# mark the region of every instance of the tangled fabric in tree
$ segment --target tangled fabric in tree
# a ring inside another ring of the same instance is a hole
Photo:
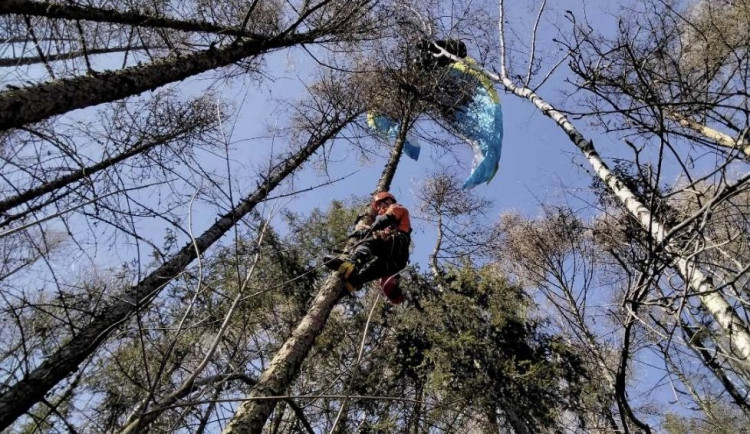
[[[502,147],[503,131],[503,120],[501,103],[497,92],[490,78],[476,67],[476,61],[468,56],[465,44],[457,40],[439,40],[437,41],[420,41],[417,45],[419,56],[416,62],[419,68],[442,75],[442,84],[435,102],[439,109],[441,118],[445,120],[451,130],[470,144],[474,152],[472,170],[462,187],[468,190],[482,183],[489,183],[498,171]],[[390,141],[396,141],[401,124],[389,117],[370,111],[367,116],[368,125],[379,136]],[[404,145],[404,153],[414,160],[418,160],[421,148],[414,136],[407,133]],[[444,51],[461,59],[460,63],[445,55]]]
[[[468,103],[456,109],[452,117],[448,122],[466,141],[470,143],[474,151],[473,169],[469,176],[463,184],[463,188],[470,189],[482,183],[489,183],[498,171],[502,147],[503,131],[503,119],[500,99],[491,81],[486,75],[472,67],[475,63],[472,59],[467,57],[462,64],[457,62],[452,65],[453,73],[472,76],[477,81],[472,98]]]
[[[377,115],[370,111],[367,116],[367,120],[369,127],[381,137],[391,141],[395,141],[398,135],[400,123],[382,115]],[[407,156],[416,161],[418,160],[421,148],[420,145],[412,135],[407,133],[406,139],[405,139],[403,151]]]

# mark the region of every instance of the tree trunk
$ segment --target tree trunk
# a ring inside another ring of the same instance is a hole
[[[313,31],[301,34],[288,34],[279,38],[253,39],[231,44],[217,49],[212,48],[187,55],[175,54],[148,64],[130,67],[115,71],[100,72],[92,75],[61,79],[28,87],[0,92],[0,131],[38,121],[77,109],[84,108],[136,95],[203,72],[228,65],[248,57],[269,52],[276,49],[315,41],[319,34]]]
[[[202,434],[205,432],[210,420],[211,416],[215,409],[219,398],[222,391],[222,387],[218,387],[214,392],[211,401],[206,409],[199,419],[199,426],[195,429],[194,434]]]
[[[709,350],[710,346],[702,342],[701,334],[696,332],[693,328],[681,320],[681,329],[685,335],[685,341],[689,343],[689,347],[695,352],[723,386],[734,402],[737,406],[746,416],[750,416],[750,398],[736,386],[733,381],[726,373],[721,361]],[[695,402],[700,402],[697,398]],[[690,384],[686,381],[685,384]]]
[[[322,330],[343,288],[343,281],[335,274],[331,274],[326,280],[307,313],[297,326],[290,337],[274,356],[267,369],[263,372],[256,385],[247,396],[249,400],[242,403],[223,432],[228,433],[261,433],[264,425],[272,411],[277,401],[285,392],[297,376],[301,364],[306,357],[315,340]]]
[[[529,434],[529,431],[526,425],[516,412],[512,404],[502,403],[501,406],[501,410],[505,416],[508,423],[512,427],[514,434]],[[497,421],[497,417],[495,413],[490,415],[488,411],[488,418],[494,416],[495,423]]]
[[[383,172],[376,188],[375,193],[389,190],[398,165],[401,157],[409,126],[409,111],[407,111],[400,120],[400,128],[393,148],[391,152],[389,160],[385,166]]]
[[[428,258],[430,269],[439,291],[445,291],[445,287],[444,283],[443,274],[438,265],[437,259],[440,252],[444,234],[443,233],[443,219],[442,214],[438,214],[438,220],[436,225],[437,231],[435,245]]]
[[[724,133],[688,118],[675,111],[665,110],[666,116],[683,127],[690,129],[699,134],[709,139],[714,141],[721,146],[740,150],[746,158],[750,156],[750,144],[744,135],[737,140]]]
[[[130,47],[120,47],[108,48],[88,49],[86,52],[82,51],[78,51],[55,54],[49,54],[44,57],[24,57],[4,58],[0,59],[0,67],[13,67],[64,60],[68,60],[89,55],[104,54],[132,51],[136,51],[163,48],[167,47],[147,46],[134,46]]]
[[[709,276],[705,275],[696,265],[695,260],[684,257],[674,243],[666,239],[669,229],[654,217],[648,208],[612,173],[596,151],[592,142],[585,139],[567,119],[565,115],[555,109],[529,88],[519,88],[509,78],[493,76],[498,80],[510,91],[519,97],[529,100],[545,115],[552,119],[563,129],[570,139],[581,151],[587,159],[600,179],[607,185],[629,212],[658,245],[664,244],[664,249],[672,258],[672,264],[683,280],[699,297],[702,304],[721,326],[729,339],[732,355],[744,363],[750,363],[750,330],[732,307],[724,298]]]
[[[30,16],[36,16],[54,19],[81,20],[87,21],[111,23],[133,26],[169,29],[181,31],[206,32],[239,37],[254,37],[258,36],[240,28],[220,26],[212,23],[192,20],[179,20],[170,18],[148,15],[135,12],[123,12],[116,10],[80,6],[69,4],[30,1],[26,0],[4,0],[0,5],[0,15],[14,14]]]
[[[89,324],[85,326],[65,344],[20,381],[11,387],[0,396],[0,430],[6,428],[33,405],[41,400],[49,390],[77,369],[80,363],[93,354],[100,344],[124,321],[131,315],[149,304],[167,284],[195,259],[220,238],[259,203],[267,198],[268,194],[317,150],[333,137],[356,116],[350,115],[343,119],[337,119],[325,130],[312,135],[305,147],[273,168],[258,189],[222,217],[192,243],[189,243],[170,259],[140,282],[126,291],[102,309]]]
[[[494,408],[487,408],[485,413],[487,418],[487,431],[486,429],[487,434],[496,434],[500,433],[500,427],[498,423],[497,416],[496,412]]]
[[[270,434],[279,434],[279,429],[283,420],[284,413],[286,408],[282,403],[280,407],[277,411],[273,421]]]
[[[422,413],[424,394],[424,382],[420,379],[416,379],[415,395],[415,399],[418,401],[414,403],[414,407],[407,424],[407,434],[419,434],[421,423],[420,425],[420,421],[422,417]]]
[[[331,312],[343,289],[343,280],[333,272],[326,280],[305,316],[297,326],[292,335],[275,355],[255,386],[248,395],[248,400],[242,403],[223,432],[225,434],[256,433],[260,434],[277,401],[286,392],[298,375],[300,367],[313,345],[316,338],[322,331]],[[402,127],[385,169],[378,183],[376,192],[387,191],[395,174],[406,135],[406,122],[402,122]]]

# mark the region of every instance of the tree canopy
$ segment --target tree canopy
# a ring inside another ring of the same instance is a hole
[[[5,0],[0,8],[0,325],[0,431],[25,432],[425,433],[430,432],[740,432],[750,416],[749,224],[750,209],[749,2],[744,0],[627,1],[609,11],[588,2],[461,2],[437,0],[316,0],[190,1]],[[392,306],[375,282],[350,295],[340,275],[323,267],[322,255],[352,248],[354,224],[369,208],[372,193],[390,191],[412,212],[412,261],[400,274],[406,302]],[[485,160],[481,182],[462,183]]]

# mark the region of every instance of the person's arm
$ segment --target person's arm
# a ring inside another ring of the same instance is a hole
[[[390,213],[385,214],[377,216],[370,229],[373,231],[383,229],[397,222],[396,216]]]

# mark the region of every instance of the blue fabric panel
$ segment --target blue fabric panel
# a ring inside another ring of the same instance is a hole
[[[414,138],[407,134],[406,141],[405,139],[403,151],[407,156],[416,161],[418,160],[420,153],[421,147],[417,141]]]
[[[489,183],[498,170],[502,146],[503,129],[501,103],[494,101],[487,89],[481,85],[476,87],[476,92],[470,103],[456,111],[452,125],[458,132],[469,140],[474,150],[475,155],[472,172],[463,185],[464,189],[470,189],[484,182]]]
[[[375,129],[379,134],[395,142],[398,135],[399,127],[399,123],[385,116],[377,115],[373,117],[373,123],[370,123],[371,128]],[[408,133],[404,145],[403,152],[409,157],[414,160],[417,161],[419,157],[421,148],[420,144]]]

